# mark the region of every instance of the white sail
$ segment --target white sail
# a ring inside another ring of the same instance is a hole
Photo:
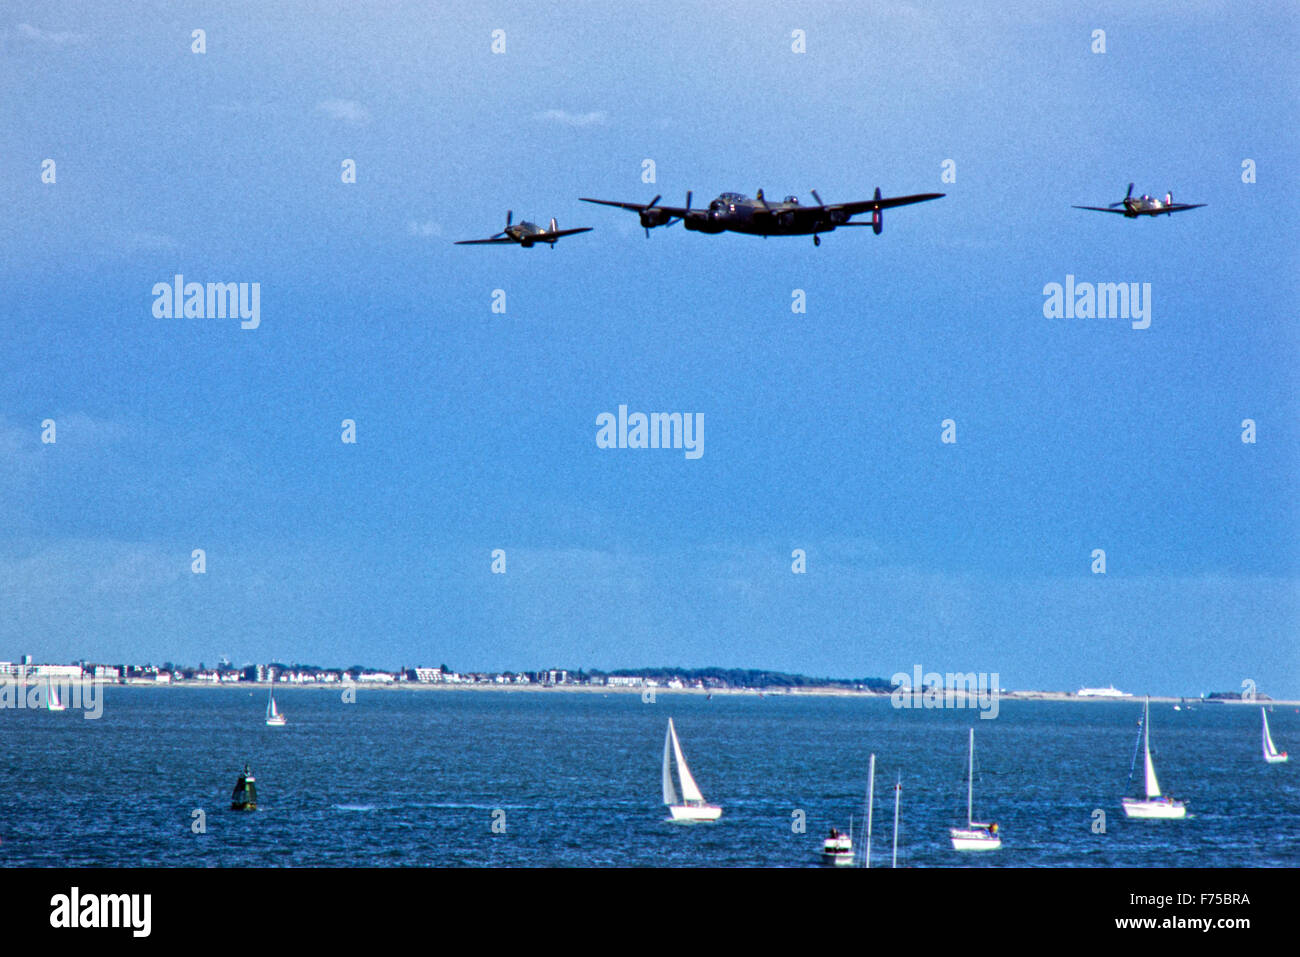
[[[1160,798],[1161,793],[1150,751],[1149,742],[1149,702],[1144,708],[1144,739],[1145,761],[1145,784],[1147,799]]]
[[[55,711],[60,711],[64,710],[64,706],[61,702],[58,696],[57,690],[52,681],[47,684],[48,690],[46,701],[46,706],[48,710]]]
[[[670,766],[670,744],[673,734],[672,724],[670,719],[669,728],[665,736],[662,773],[663,797],[664,804],[670,806],[678,803],[678,798],[673,784]]]
[[[680,780],[683,799],[687,802],[704,802],[702,793],[691,775],[670,717],[669,727]]]
[[[267,726],[280,727],[287,725],[287,720],[283,713],[279,712],[273,693],[273,687],[269,691],[269,696],[265,722]]]
[[[1263,720],[1263,742],[1264,754],[1266,758],[1277,756],[1278,752],[1271,737],[1268,725],[1266,712],[1264,708],[1261,708],[1261,713]]]

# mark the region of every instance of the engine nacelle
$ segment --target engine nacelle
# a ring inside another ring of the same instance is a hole
[[[874,234],[881,235],[883,228],[883,211],[878,209],[872,211],[871,224]]]
[[[646,229],[664,225],[671,219],[671,214],[662,209],[652,207],[640,212],[639,216],[641,225]]]

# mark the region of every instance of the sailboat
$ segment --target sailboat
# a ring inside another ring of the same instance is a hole
[[[1145,799],[1125,797],[1121,802],[1126,815],[1130,817],[1153,819],[1183,819],[1186,814],[1185,803],[1168,796],[1162,795],[1151,756],[1149,732],[1149,697],[1144,702],[1141,738],[1145,756]],[[1136,745],[1134,759],[1136,761]]]
[[[854,866],[855,858],[852,835],[853,827],[851,816],[848,832],[841,832],[836,828],[832,828],[829,835],[823,842],[821,854],[821,864],[828,866]],[[871,823],[873,800],[875,753],[870,756],[869,784],[867,794],[863,845],[866,849],[866,858],[863,866],[869,866]]]
[[[1265,709],[1261,707],[1261,714],[1263,721],[1263,752],[1265,761],[1270,764],[1286,763],[1289,759],[1287,752],[1279,752],[1276,747],[1271,737],[1267,720],[1267,715]]]
[[[672,719],[670,717],[664,747],[662,772],[663,802],[669,807],[673,821],[716,821],[720,816],[723,808],[707,803],[691,774],[680,745]],[[670,765],[671,758],[675,758],[682,795],[680,803],[673,782]]]
[[[974,822],[972,815],[973,787],[973,754],[974,744],[973,729],[971,727],[969,741],[968,786],[968,810],[966,828],[950,828],[950,834],[954,850],[967,851],[976,851],[995,850],[1001,848],[1001,841],[998,835],[998,826],[995,822],[991,823]]]
[[[278,710],[274,697],[272,687],[267,709],[265,722],[267,726],[281,727],[286,725],[287,720],[285,715]]]
[[[66,706],[60,701],[55,685],[51,681],[47,683],[46,709],[50,711],[54,711],[58,712],[66,710]]]
[[[832,828],[828,837],[824,840],[821,855],[821,864],[828,866],[851,866],[854,862],[854,854],[851,834],[852,830],[852,822],[848,832],[841,832],[836,828]]]

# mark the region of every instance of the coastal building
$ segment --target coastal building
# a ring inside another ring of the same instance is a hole
[[[83,668],[79,665],[61,665],[43,664],[41,665],[28,665],[24,667],[27,678],[42,678],[56,680],[80,680],[83,676]]]
[[[1129,693],[1121,692],[1112,686],[1105,688],[1080,688],[1076,694],[1079,697],[1110,697],[1114,698],[1129,697],[1133,696]]]

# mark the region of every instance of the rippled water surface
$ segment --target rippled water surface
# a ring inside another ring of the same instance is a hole
[[[101,720],[84,720],[81,711],[0,710],[0,751],[7,783],[0,806],[0,858],[12,866],[434,865],[439,866],[814,866],[825,831],[863,818],[869,752],[878,754],[872,864],[889,862],[895,778],[903,778],[898,863],[910,866],[1297,866],[1300,860],[1300,763],[1267,767],[1261,758],[1259,709],[1234,705],[1202,705],[1187,713],[1152,705],[1156,767],[1166,791],[1190,803],[1187,821],[1127,821],[1118,805],[1128,780],[1141,704],[1003,702],[996,720],[975,720],[976,711],[893,710],[887,699],[666,694],[647,704],[636,694],[545,691],[358,691],[355,705],[322,688],[276,691],[289,726],[264,727],[265,690],[112,687]],[[659,784],[664,732],[671,714],[702,792],[725,810],[717,825],[667,824]],[[951,851],[946,829],[965,818],[967,729],[976,727],[975,816],[1001,824],[1003,850],[973,857]],[[234,779],[247,760],[257,776],[260,809],[244,815],[227,810]],[[1269,719],[1278,746],[1300,755],[1300,713],[1279,705]],[[195,808],[206,812],[206,833],[192,834]],[[1093,833],[1094,809],[1105,811],[1105,834]]]

